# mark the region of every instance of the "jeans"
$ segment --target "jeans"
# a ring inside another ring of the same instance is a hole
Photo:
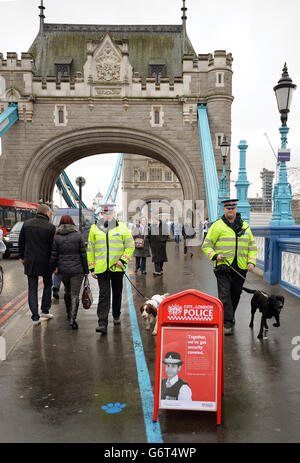
[[[137,271],[140,267],[140,269],[142,273],[146,271],[146,257],[136,257],[136,264],[135,268]]]
[[[180,240],[180,235],[174,235],[174,239],[176,244],[179,244]]]
[[[57,288],[58,290],[60,289],[61,281],[60,276],[56,273],[54,273],[53,280],[53,287]]]
[[[28,301],[29,307],[32,313],[31,319],[36,322],[40,318],[38,308],[38,282],[39,276],[27,276],[28,280]],[[42,313],[49,313],[51,306],[52,284],[52,275],[50,274],[42,277],[44,285],[42,297],[41,308]]]
[[[114,319],[119,319],[121,312],[121,307],[123,284],[123,278],[124,272],[115,272],[107,271],[97,275],[99,290],[99,295],[97,311],[98,321],[99,326],[103,326],[107,327],[108,323],[108,317],[110,309],[111,295],[111,288],[112,290],[112,313]]]

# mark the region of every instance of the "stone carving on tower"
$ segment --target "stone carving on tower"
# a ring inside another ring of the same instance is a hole
[[[107,43],[105,47],[100,53],[95,60],[96,62],[97,80],[111,81],[112,80],[120,80],[120,64],[121,60],[120,57],[112,47]]]
[[[92,94],[103,96],[125,96],[126,92],[124,86],[128,85],[132,78],[132,67],[128,59],[128,43],[125,41],[114,42],[107,32],[101,41],[88,41],[87,46],[87,59],[84,68],[85,81],[89,83],[93,87]]]

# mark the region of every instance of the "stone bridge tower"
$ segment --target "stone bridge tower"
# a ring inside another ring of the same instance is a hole
[[[77,160],[91,155],[112,152],[120,152],[146,156],[164,163],[175,173],[181,184],[184,198],[194,201],[205,198],[202,159],[197,122],[197,104],[206,104],[218,175],[222,174],[222,160],[219,145],[224,134],[230,143],[231,133],[232,73],[232,57],[223,50],[205,54],[196,53],[187,35],[185,0],[183,6],[182,24],[176,25],[109,25],[53,24],[45,22],[44,7],[41,0],[40,29],[29,50],[18,57],[16,53],[7,53],[6,59],[0,52],[0,111],[5,110],[11,100],[18,103],[19,119],[2,137],[2,155],[0,159],[0,174],[1,196],[32,201],[51,200],[56,180],[63,169]]]

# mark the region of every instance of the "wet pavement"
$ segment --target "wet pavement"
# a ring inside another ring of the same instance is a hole
[[[97,282],[90,278],[94,295],[94,304],[88,312],[80,308],[78,320],[79,331],[72,330],[67,322],[63,300],[63,288],[60,292],[60,300],[52,306],[53,319],[32,328],[29,309],[25,303],[0,333],[7,341],[8,350],[7,359],[0,363],[0,443],[138,443],[156,442],[181,444],[214,443],[258,443],[299,442],[300,418],[300,366],[293,338],[300,335],[300,300],[280,287],[271,287],[257,274],[248,274],[247,282],[258,289],[281,293],[287,298],[281,316],[281,328],[274,328],[271,322],[268,337],[260,342],[257,338],[261,316],[256,315],[254,329],[249,330],[251,294],[243,293],[236,316],[235,334],[224,338],[225,393],[222,399],[222,425],[216,426],[216,413],[192,411],[159,410],[156,434],[149,433],[149,397],[147,411],[143,404],[144,391],[138,376],[136,358],[136,335],[140,335],[145,359],[145,369],[153,389],[155,376],[156,338],[146,331],[138,310],[144,299],[132,288],[128,290],[125,277],[122,309],[122,324],[114,327],[111,317],[107,337],[97,334],[96,302],[98,293]],[[147,259],[147,275],[133,274],[133,258],[129,270],[131,280],[146,297],[167,292],[172,294],[191,288],[217,296],[216,281],[212,271],[212,265],[199,249],[195,247],[194,258],[184,257],[182,248],[169,241],[167,249],[169,262],[165,264],[163,277],[152,277],[153,264]],[[25,276],[16,292],[23,292]],[[133,326],[135,313],[137,326]]]

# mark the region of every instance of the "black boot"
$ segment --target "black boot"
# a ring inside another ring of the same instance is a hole
[[[72,326],[72,329],[78,329],[78,325],[76,321],[79,304],[79,296],[72,296],[71,299],[71,313],[70,322],[70,326]]]
[[[71,314],[71,295],[69,294],[64,294],[64,299],[66,307],[66,311],[68,320],[70,320]]]

